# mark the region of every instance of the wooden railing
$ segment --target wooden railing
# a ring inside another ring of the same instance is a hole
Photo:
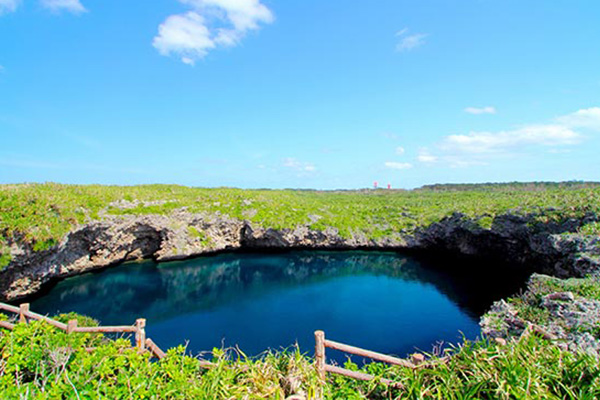
[[[12,312],[19,315],[19,323],[27,323],[28,319],[41,320],[69,334],[76,333],[135,333],[135,347],[142,351],[148,351],[160,360],[165,356],[165,352],[153,342],[150,338],[146,338],[146,320],[142,318],[136,320],[136,324],[129,326],[113,326],[79,327],[77,319],[70,320],[65,324],[42,315],[30,311],[28,303],[22,304],[18,307],[0,302],[0,311]],[[315,331],[315,366],[320,379],[325,382],[326,372],[338,374],[360,380],[372,380],[376,378],[372,375],[347,369],[326,363],[325,349],[329,348],[394,365],[410,368],[415,368],[423,363],[425,357],[421,354],[412,354],[411,361],[325,339],[324,331]],[[15,324],[5,321],[0,321],[0,328],[14,330]],[[401,387],[401,384],[385,379],[379,380],[385,384]],[[208,361],[202,361],[201,368],[211,368],[215,365]],[[89,352],[94,351],[94,348],[85,348]],[[445,362],[445,356],[439,360]]]
[[[348,345],[325,339],[325,335],[323,331],[315,331],[315,365],[319,376],[322,381],[325,380],[327,372],[343,375],[352,378],[366,381],[375,379],[376,378],[372,375],[332,365],[326,363],[326,356],[325,349],[329,348],[394,365],[410,368],[415,368],[424,361],[424,355],[416,353],[411,356],[412,361],[406,360]],[[387,379],[381,379],[380,381],[385,384],[397,387],[402,387],[400,383],[394,382]]]
[[[75,333],[135,333],[135,347],[142,351],[148,351],[154,356],[160,359],[164,357],[165,353],[150,339],[146,337],[145,326],[146,328],[146,320],[142,318],[136,320],[135,324],[130,326],[108,326],[86,327],[79,327],[77,319],[70,320],[65,324],[42,315],[29,311],[29,303],[22,304],[18,307],[0,302],[0,311],[6,311],[19,315],[19,323],[27,323],[29,319],[45,321],[49,324],[70,334]],[[15,324],[5,321],[0,321],[0,327],[11,330],[15,328]],[[93,351],[93,348],[88,348],[87,351]]]

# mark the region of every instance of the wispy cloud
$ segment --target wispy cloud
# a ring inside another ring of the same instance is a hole
[[[393,169],[402,170],[409,169],[413,167],[413,165],[409,163],[389,161],[384,164],[386,168]]]
[[[442,149],[451,152],[478,154],[504,152],[514,148],[528,146],[532,145],[536,146],[559,146],[577,144],[581,139],[581,135],[566,126],[556,125],[531,125],[519,129],[499,132],[473,132],[466,135],[451,135],[445,138],[441,145]]]
[[[302,162],[294,158],[285,158],[283,161],[282,165],[287,168],[289,168],[298,172],[315,172],[316,168],[314,164],[305,162]]]
[[[496,114],[497,112],[496,108],[491,106],[487,106],[485,107],[468,107],[464,109],[465,112],[471,114],[477,115],[486,114]]]
[[[438,158],[429,153],[429,151],[422,149],[419,153],[417,157],[417,161],[424,163],[433,163],[437,162]]]
[[[21,0],[0,0],[0,15],[13,12],[17,9],[21,2]]]
[[[191,65],[206,56],[208,52],[219,47],[232,47],[238,45],[245,35],[250,31],[259,29],[261,24],[271,23],[274,19],[273,12],[258,0],[178,0],[182,3],[190,6],[193,10],[183,14],[170,15],[160,26],[158,34],[153,41],[153,45],[163,56],[177,56],[185,63]]]
[[[546,149],[543,151],[562,152],[567,148],[579,144],[584,141],[585,137],[582,131],[600,131],[600,107],[583,109],[567,115],[556,118],[550,123],[544,124],[530,124],[515,129],[493,132],[479,131],[466,134],[450,135],[445,137],[435,147],[435,151],[423,148],[417,160],[424,163],[440,162],[455,167],[460,167],[485,164],[494,158],[503,157],[513,157],[519,154],[538,151],[536,149]]]
[[[399,155],[403,155],[405,153],[405,149],[403,147],[399,146],[396,149],[396,154]]]
[[[405,28],[395,34],[399,39],[399,40],[396,46],[396,51],[401,52],[409,51],[421,46],[425,44],[425,39],[430,35],[422,33],[409,34],[409,28]]]
[[[557,118],[557,123],[573,128],[581,128],[593,130],[600,131],[600,107],[593,107],[591,108],[579,110],[574,113],[561,117]]]
[[[41,5],[51,11],[56,12],[60,12],[64,11],[69,12],[75,14],[79,14],[87,12],[87,9],[81,4],[80,0],[40,0]]]

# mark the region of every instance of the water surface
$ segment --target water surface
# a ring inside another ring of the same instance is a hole
[[[31,303],[32,310],[46,314],[73,311],[96,318],[104,325],[131,324],[139,317],[147,318],[147,335],[164,349],[186,343],[191,352],[207,351],[215,347],[238,345],[246,354],[255,355],[269,348],[277,349],[298,343],[303,351],[312,352],[315,329],[325,330],[327,338],[378,351],[403,356],[417,349],[428,351],[439,341],[457,343],[463,336],[473,340],[480,332],[477,320],[493,301],[514,293],[523,284],[525,276],[510,269],[489,275],[490,266],[479,262],[471,263],[452,259],[430,261],[393,252],[330,252],[297,251],[280,254],[232,253],[175,262],[159,263],[152,262],[128,263],[101,271],[64,279]]]

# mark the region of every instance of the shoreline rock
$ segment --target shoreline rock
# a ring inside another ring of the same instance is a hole
[[[37,253],[25,242],[15,241],[11,243],[12,263],[0,273],[0,299],[11,301],[34,294],[50,281],[137,259],[153,259],[157,261],[169,261],[234,250],[281,249],[374,249],[413,250],[451,253],[492,259],[524,265],[545,273],[561,277],[582,276],[600,270],[600,238],[586,237],[573,232],[587,220],[570,220],[545,226],[541,229],[529,225],[531,218],[509,214],[496,217],[490,229],[481,228],[475,220],[457,213],[410,234],[397,233],[375,239],[369,238],[364,232],[356,231],[349,237],[343,237],[336,228],[328,227],[322,231],[305,226],[279,230],[259,226],[223,215],[193,214],[181,209],[169,215],[117,216],[104,216],[101,221],[94,221],[79,227],[71,232],[53,249]]]

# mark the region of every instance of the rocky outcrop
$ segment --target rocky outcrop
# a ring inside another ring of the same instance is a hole
[[[15,240],[11,243],[12,263],[0,273],[0,298],[12,300],[33,294],[51,280],[77,274],[130,260],[148,258],[162,261],[186,258],[214,252],[241,249],[276,249],[299,248],[324,249],[349,249],[362,248],[443,251],[507,261],[535,267],[537,270],[560,276],[581,276],[600,269],[600,239],[573,234],[575,230],[589,219],[567,220],[560,224],[547,225],[542,229],[530,225],[531,217],[508,215],[496,217],[490,230],[482,228],[475,221],[460,214],[455,214],[411,234],[398,233],[378,238],[369,238],[364,232],[356,231],[343,237],[336,228],[329,227],[324,230],[315,230],[307,226],[279,230],[261,227],[249,222],[230,218],[223,215],[194,214],[181,209],[168,216],[157,215],[135,216],[103,216],[102,220],[88,223],[69,233],[59,245],[47,251],[36,252],[24,241]]]
[[[222,250],[239,248],[242,228],[244,224],[240,221],[220,216],[211,216],[179,212],[168,217],[155,215],[141,216],[108,217],[103,220],[87,224],[69,233],[61,243],[53,249],[42,252],[34,252],[32,248],[25,243],[13,243],[12,248],[13,261],[10,266],[0,273],[0,293],[3,298],[10,300],[36,293],[43,285],[51,280],[81,273],[135,259],[153,258],[157,260],[174,260]]]
[[[570,291],[562,291],[556,292],[548,288],[548,282],[552,282],[554,286],[566,286],[564,282],[557,278],[535,274],[530,279],[527,292],[522,295],[517,303],[510,303],[504,300],[495,302],[488,313],[481,319],[482,334],[495,338],[503,338],[520,337],[532,332],[541,335],[563,349],[575,352],[581,351],[600,358],[600,301],[576,295]],[[546,288],[544,292],[539,288]]]
[[[416,232],[408,241],[408,247],[429,250],[442,250],[459,254],[477,256],[514,264],[528,265],[532,270],[560,277],[580,277],[600,270],[600,236],[585,236],[575,233],[580,226],[594,220],[595,216],[587,216],[580,220],[568,219],[559,223],[540,225],[534,224],[533,217],[508,214],[499,216],[495,218],[490,229],[481,228],[475,221],[460,214],[455,214]]]
[[[251,223],[246,223],[244,228],[242,237],[240,239],[242,247],[249,248],[269,248],[273,249],[296,248],[327,249],[386,248],[405,248],[407,245],[405,239],[399,235],[391,237],[383,237],[376,239],[368,239],[364,233],[360,232],[353,232],[352,236],[348,237],[341,236],[337,228],[328,227],[323,231],[310,229],[308,226],[300,226],[293,229],[287,229],[277,230],[269,228],[253,227]]]

